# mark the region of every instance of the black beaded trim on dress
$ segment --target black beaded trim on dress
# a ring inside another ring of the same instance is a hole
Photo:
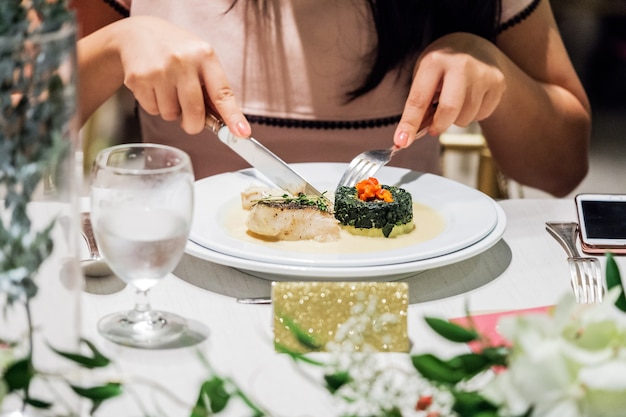
[[[347,129],[368,129],[382,127],[392,125],[398,123],[401,117],[400,115],[383,118],[349,121],[317,120],[292,119],[246,115],[246,117],[250,123],[264,125],[273,127],[290,128],[315,129],[324,130]]]
[[[130,11],[125,8],[114,0],[103,0],[103,1],[124,17],[129,17],[130,13]]]
[[[499,26],[497,30],[497,35],[508,29],[520,23],[531,15],[535,10],[538,6],[541,0],[533,0],[528,6],[519,13],[508,20]]]

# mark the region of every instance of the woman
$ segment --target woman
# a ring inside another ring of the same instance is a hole
[[[586,175],[590,120],[589,103],[562,42],[547,0],[359,0],[342,1],[322,0],[282,1],[260,0],[222,0],[187,2],[162,0],[107,0],[100,0],[99,7],[111,5],[130,18],[85,24],[86,36],[78,42],[83,120],[123,84],[131,90],[139,105],[144,140],[174,144],[192,155],[197,178],[248,166],[204,129],[205,112],[217,113],[237,136],[254,136],[288,162],[315,161],[347,161],[363,150],[388,147],[393,143],[407,149],[397,154],[391,164],[420,171],[439,172],[437,136],[453,124],[464,126],[478,120],[494,157],[504,173],[522,184],[562,196],[571,191]],[[103,15],[94,5],[94,1],[74,0],[80,19]],[[429,135],[412,143],[421,125],[429,125]],[[438,103],[431,121],[433,102]]]

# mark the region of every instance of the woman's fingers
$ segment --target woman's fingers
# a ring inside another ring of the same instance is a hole
[[[181,108],[179,104],[177,90],[175,85],[165,84],[160,84],[155,87],[155,93],[156,101],[159,113],[164,120],[171,121],[177,120],[181,115]]]
[[[212,47],[204,40],[185,30],[161,19],[144,16],[127,18],[119,24],[120,58],[124,72],[124,83],[133,93],[141,106],[151,115],[159,115],[166,121],[180,120],[181,126],[189,135],[199,133],[204,127],[206,114],[211,111],[223,119],[234,134],[244,137],[250,136],[251,129],[235,99],[233,91],[216,54]]]
[[[435,135],[440,134],[453,124],[454,124],[462,110],[462,108],[468,95],[467,86],[464,79],[458,77],[453,74],[446,74],[442,82],[442,86],[437,111],[432,123],[430,132]]]
[[[201,70],[201,74],[204,80],[204,86],[212,107],[218,112],[220,117],[229,128],[234,135],[241,137],[249,137],[251,134],[251,128],[249,124],[236,101],[234,92],[231,87],[229,82],[216,54],[210,49],[202,62]]]
[[[405,147],[410,145],[415,138],[418,131],[425,127],[424,123],[431,124],[433,108],[433,102],[436,98],[441,72],[436,69],[423,71],[418,68],[406,102],[401,119],[394,133],[394,144],[399,147]]]
[[[157,104],[157,100],[155,91],[153,87],[148,85],[139,87],[137,86],[133,86],[128,83],[126,83],[127,88],[132,92],[135,98],[139,104],[148,114],[153,115],[159,115],[159,108]]]
[[[191,134],[196,134],[201,132],[204,128],[206,115],[208,111],[204,98],[203,89],[200,80],[197,75],[193,76],[189,75],[182,78],[177,85],[177,98],[181,111],[181,126],[186,133]]]

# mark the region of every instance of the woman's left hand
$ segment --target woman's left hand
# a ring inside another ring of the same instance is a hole
[[[401,148],[411,144],[420,128],[429,124],[428,133],[432,135],[438,135],[454,124],[463,127],[474,121],[485,119],[496,109],[506,88],[506,80],[497,60],[501,53],[495,45],[481,37],[467,33],[452,33],[438,39],[428,46],[418,58],[415,68],[413,80],[401,119],[394,135],[394,143]],[[438,102],[435,113],[431,116],[433,100]]]

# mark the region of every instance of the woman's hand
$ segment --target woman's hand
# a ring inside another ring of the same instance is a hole
[[[182,128],[189,134],[199,133],[204,127],[206,114],[210,111],[219,115],[235,135],[247,138],[251,133],[250,127],[235,99],[234,93],[214,49],[206,42],[193,34],[177,26],[155,17],[137,16],[115,22],[117,34],[114,38],[123,72],[123,82],[132,92],[139,103],[149,114],[158,115],[169,121],[180,119]]]
[[[440,38],[427,47],[419,57],[415,67],[413,82],[405,106],[402,117],[394,135],[394,142],[397,146],[406,147],[412,143],[421,126],[430,126],[427,131],[432,135],[440,134],[453,124],[464,127],[476,120],[482,120],[490,116],[499,103],[506,88],[505,77],[498,64],[498,55],[502,53],[491,43],[484,39],[468,33],[453,33]],[[436,110],[432,115],[434,101],[438,103]]]

